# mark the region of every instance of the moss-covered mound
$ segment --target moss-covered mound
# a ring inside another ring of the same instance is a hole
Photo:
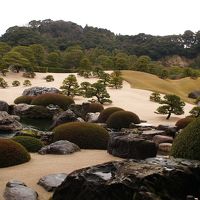
[[[71,123],[66,123],[59,126],[54,129],[54,141],[63,140],[67,140],[78,145],[80,148],[87,149],[106,149],[109,136],[108,132],[105,129],[98,125],[91,123],[69,122]]]
[[[107,123],[107,127],[110,128],[116,129],[127,128],[129,127],[131,123],[139,124],[140,123],[140,119],[139,118],[135,113],[127,111],[117,111],[110,115],[106,122]]]
[[[7,167],[16,165],[24,163],[29,161],[30,159],[30,155],[24,147],[18,143],[10,139],[4,139],[0,138],[0,168],[5,167]]]
[[[171,155],[177,158],[184,158],[189,159],[200,160],[200,118],[196,119],[194,119],[188,126],[183,129],[179,135],[175,138],[173,142],[171,151]]]
[[[101,123],[106,123],[107,120],[110,116],[111,115],[115,112],[119,111],[123,111],[123,109],[121,108],[115,107],[112,107],[108,108],[104,109],[106,110],[101,111],[100,116],[99,114],[98,122]]]
[[[74,102],[74,101],[71,97],[60,94],[54,94],[46,93],[48,94],[43,94],[36,97],[32,100],[31,104],[36,105],[38,105],[47,106],[51,104],[57,105],[61,108],[65,110],[68,109],[69,105],[73,104]]]
[[[183,118],[177,121],[175,125],[175,127],[176,125],[179,130],[184,128],[190,123],[194,120],[194,117],[187,117]]]
[[[102,112],[100,111],[104,110],[104,108],[102,104],[98,103],[93,103],[89,104],[89,105],[87,109],[86,108],[87,113],[91,113]]]
[[[32,96],[20,96],[18,97],[14,100],[15,105],[16,104],[20,104],[24,103],[27,104],[31,104],[32,101],[34,97]]]
[[[37,152],[43,147],[43,143],[40,140],[33,137],[25,136],[16,136],[12,138],[13,141],[14,139],[14,141],[19,143],[27,149],[27,151],[32,152]]]

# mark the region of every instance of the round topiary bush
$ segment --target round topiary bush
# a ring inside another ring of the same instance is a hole
[[[26,78],[34,78],[36,76],[35,72],[24,72],[22,76]]]
[[[78,145],[80,148],[87,149],[106,149],[109,137],[109,135],[107,131],[102,127],[98,125],[91,123],[71,122],[70,123],[66,123],[59,126],[54,129],[54,141],[63,140],[67,140]]]
[[[13,140],[18,143],[19,143],[27,149],[27,151],[32,152],[37,152],[44,146],[42,142],[40,140],[33,137],[27,136],[16,136],[11,139]]]
[[[23,103],[27,104],[31,104],[32,101],[34,97],[32,96],[19,96],[21,97],[17,97],[14,101],[15,104],[21,104]]]
[[[175,125],[175,127],[176,125],[179,130],[181,129],[184,129],[187,125],[193,121],[195,119],[192,117],[188,117],[190,116],[183,118],[177,121]]]
[[[73,104],[74,102],[74,101],[71,97],[60,94],[55,94],[47,93],[45,94],[44,94],[37,96],[32,100],[31,104],[34,105],[38,105],[47,106],[51,104],[56,105],[57,105],[61,108],[65,110],[68,109],[69,105]]]
[[[30,159],[30,155],[24,147],[18,143],[10,139],[4,139],[0,138],[0,168],[5,167],[7,167],[16,165],[24,163],[29,161]]]
[[[24,80],[23,85],[24,86],[31,86],[32,85],[30,80]]]
[[[86,108],[87,113],[91,113],[102,112],[100,111],[104,110],[104,108],[102,104],[98,103],[90,103],[87,108],[87,110]]]
[[[106,122],[110,115],[114,113],[115,112],[119,111],[123,111],[123,109],[118,107],[109,107],[111,108],[107,108],[102,111],[101,112],[98,118],[98,122],[101,123],[106,123]]]
[[[196,118],[198,119],[195,119],[186,127],[182,130],[174,140],[172,146],[171,152],[171,156],[173,156],[177,158],[183,158],[187,159],[200,160],[200,118]]]
[[[129,127],[131,123],[139,124],[140,123],[140,119],[139,118],[135,113],[127,111],[117,111],[110,115],[106,122],[107,123],[107,127],[110,128],[116,129],[127,128]]]
[[[54,81],[54,79],[53,75],[47,75],[44,79],[47,81],[45,82],[50,82]]]
[[[20,86],[20,82],[16,80],[12,82],[12,86],[15,87]]]

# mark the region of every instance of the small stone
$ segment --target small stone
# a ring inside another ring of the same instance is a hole
[[[163,143],[159,144],[159,150],[165,152],[170,152],[171,150],[172,144],[170,143]]]
[[[100,114],[101,113],[97,112],[95,113],[87,113],[85,119],[87,122],[94,123],[98,121],[98,118]]]
[[[173,138],[169,136],[160,135],[156,135],[153,137],[153,141],[158,145],[161,143],[172,143],[173,142]]]

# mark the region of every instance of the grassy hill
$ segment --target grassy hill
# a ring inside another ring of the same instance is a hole
[[[131,71],[125,70],[122,72],[123,76],[124,80],[125,80],[130,83],[131,87],[134,88],[142,89],[146,90],[155,91],[165,94],[175,94],[179,96],[185,101],[189,103],[194,103],[194,100],[188,98],[188,93],[195,90],[200,90],[200,79],[199,77],[196,81],[190,78],[185,78],[177,80],[165,80],[161,79],[154,75],[142,72],[136,71]]]

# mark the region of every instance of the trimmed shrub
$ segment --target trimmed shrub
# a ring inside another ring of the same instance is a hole
[[[21,97],[17,97],[14,101],[15,104],[21,104],[23,103],[27,104],[31,104],[32,101],[34,97],[32,96],[19,96]]]
[[[32,85],[30,80],[24,80],[23,85],[26,86],[31,86]]]
[[[98,118],[98,122],[101,123],[106,123],[106,122],[110,115],[114,113],[115,112],[119,111],[123,111],[123,109],[118,107],[109,107],[111,108],[107,108],[102,111],[101,112]]]
[[[28,150],[26,151],[33,152],[37,152],[44,146],[43,144],[40,140],[33,137],[27,136],[16,136],[11,139],[25,147]]]
[[[200,160],[200,118],[196,118],[186,127],[182,130],[180,134],[174,139],[172,146],[171,152],[170,154],[175,157],[178,158],[183,158],[187,159]]]
[[[8,83],[2,78],[0,76],[0,86],[1,88],[5,88],[8,87]]]
[[[116,129],[127,128],[129,127],[131,123],[139,124],[140,123],[140,119],[139,118],[135,113],[127,111],[117,111],[110,115],[109,119],[108,117],[106,124],[107,122],[107,127],[110,128]]]
[[[51,104],[56,105],[57,105],[61,108],[65,110],[68,109],[69,105],[73,104],[74,102],[74,101],[71,97],[60,94],[56,94],[46,93],[48,94],[43,94],[35,97],[32,101],[31,104],[34,105],[38,105],[47,106]]]
[[[150,101],[159,103],[161,100],[161,96],[159,92],[153,92],[150,96]]]
[[[53,75],[47,75],[44,79],[47,81],[45,82],[50,82],[54,81],[54,79]]]
[[[90,103],[87,109],[86,110],[87,113],[91,113],[102,112],[100,111],[104,110],[104,108],[102,104],[98,103]]]
[[[20,82],[16,80],[12,82],[12,86],[16,87],[19,86],[20,86]]]
[[[16,165],[24,163],[29,161],[30,159],[30,155],[24,147],[18,143],[10,139],[4,139],[0,138],[0,168],[5,167],[7,167]]]
[[[106,149],[107,147],[107,143],[109,138],[109,134],[108,133],[105,129],[98,125],[91,123],[71,122],[70,123],[66,123],[59,126],[54,129],[54,141],[63,140],[67,140],[78,145],[80,148],[87,149]]]
[[[190,123],[195,119],[192,117],[188,117],[190,116],[183,118],[177,121],[175,125],[175,127],[176,125],[178,129],[183,129]]]
[[[24,72],[23,75],[23,77],[28,78],[34,78],[36,76],[35,72]]]

